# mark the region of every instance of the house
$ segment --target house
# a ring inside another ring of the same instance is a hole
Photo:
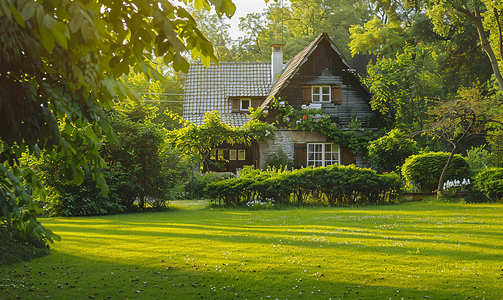
[[[344,57],[327,34],[321,34],[287,63],[283,62],[283,44],[272,44],[271,62],[249,62],[221,63],[217,66],[213,64],[207,69],[201,64],[193,64],[186,77],[185,96],[183,111],[183,118],[196,124],[202,124],[205,113],[212,110],[219,111],[224,122],[232,126],[241,126],[248,121],[248,107],[259,107],[268,112],[265,121],[273,123],[276,119],[277,111],[271,107],[271,102],[274,98],[286,101],[296,109],[307,107],[321,108],[334,122],[347,129],[351,119],[355,117],[368,127],[372,127],[377,116],[370,106],[371,95],[359,80],[355,71],[349,66]],[[355,156],[347,149],[331,143],[326,137],[316,133],[283,129],[277,129],[276,139],[259,143],[255,142],[249,147],[238,145],[223,145],[213,150],[209,158],[218,164],[209,169],[213,171],[229,171],[234,172],[245,165],[253,165],[258,168],[265,168],[267,160],[271,154],[280,151],[285,152],[290,159],[294,160],[296,166],[324,166],[332,164],[365,166],[365,162],[360,158]]]

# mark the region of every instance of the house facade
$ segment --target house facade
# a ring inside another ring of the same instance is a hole
[[[273,99],[284,101],[296,109],[309,108],[322,109],[325,115],[329,115],[332,122],[337,123],[343,130],[347,128],[352,118],[357,118],[366,128],[373,128],[377,116],[370,106],[371,95],[361,83],[355,71],[349,65],[327,34],[320,34],[317,38],[288,62],[284,65],[282,52],[284,44],[271,44],[273,50],[270,62],[253,62],[221,63],[217,66],[212,64],[207,70],[201,63],[192,65],[186,78],[185,97],[183,112],[184,119],[197,124],[202,124],[206,112],[216,110],[220,112],[223,121],[232,126],[241,126],[249,120],[248,107],[261,108],[268,113],[264,121],[274,123],[278,112],[271,106]],[[245,165],[253,165],[257,168],[265,168],[267,161],[273,153],[282,151],[295,162],[296,167],[356,164],[363,167],[366,163],[360,158],[353,155],[349,150],[329,141],[325,136],[312,132],[278,129],[276,133],[276,139],[254,144],[247,147],[240,145],[224,145],[214,149],[209,157],[215,164],[209,170],[233,172]]]

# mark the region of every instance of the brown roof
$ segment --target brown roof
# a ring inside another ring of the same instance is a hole
[[[316,48],[320,42],[324,39],[326,39],[341,58],[346,67],[349,69],[351,68],[345,60],[345,58],[341,51],[340,51],[329,37],[327,33],[322,33],[305,48],[292,58],[288,63],[285,69],[273,86],[265,101],[264,101],[260,107],[263,109],[267,107],[274,97],[289,84],[290,79],[298,72],[300,68],[307,60],[309,56]]]

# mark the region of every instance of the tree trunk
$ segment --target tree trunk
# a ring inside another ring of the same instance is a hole
[[[495,76],[498,82],[501,91],[503,91],[503,78],[500,72],[497,59],[495,54],[490,44],[486,35],[480,14],[477,9],[475,14],[471,13],[468,9],[457,8],[459,9],[457,10],[466,15],[469,20],[476,26],[482,46],[486,53],[489,59]]]
[[[437,195],[442,195],[444,194],[443,187],[445,178],[447,171],[448,168],[452,160],[454,153],[456,149],[456,145],[455,144],[445,165],[440,177],[439,180],[437,188]]]

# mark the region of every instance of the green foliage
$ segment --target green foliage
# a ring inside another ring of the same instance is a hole
[[[270,155],[266,162],[267,167],[279,169],[284,168],[292,169],[294,167],[294,163],[293,160],[289,159],[284,151],[280,150],[279,152],[275,152]]]
[[[271,169],[265,171],[246,169],[239,178],[229,179],[208,184],[205,191],[209,197],[227,206],[234,206],[246,204],[250,201],[271,202],[282,205],[297,204],[320,203],[326,205],[337,205],[374,204],[396,202],[401,186],[401,181],[396,174],[377,175],[375,171],[368,169],[363,169],[352,166],[331,166],[316,168],[307,168],[290,171]]]
[[[66,173],[65,179],[79,185],[84,181],[84,175],[89,171],[104,194],[109,191],[100,169],[104,166],[100,156],[98,144],[99,136],[104,132],[113,145],[115,138],[104,111],[112,107],[114,98],[139,100],[119,79],[133,69],[135,73],[143,73],[150,79],[163,78],[150,63],[154,57],[164,57],[165,65],[170,65],[177,71],[187,71],[190,65],[182,54],[190,52],[193,59],[199,58],[205,66],[217,61],[210,42],[203,37],[191,15],[181,6],[176,6],[167,1],[153,5],[149,0],[136,0],[134,5],[108,0],[98,2],[80,1],[25,1],[1,0],[0,5],[0,105],[0,191],[1,220],[5,220],[24,236],[34,231],[38,237],[45,236],[51,242],[54,236],[39,223],[37,216],[38,210],[31,197],[46,197],[46,192],[34,172],[28,168],[20,165],[19,159],[24,152],[39,157],[42,151]],[[236,8],[230,0],[187,0],[198,9],[212,10],[212,5],[219,16],[231,16]],[[20,210],[25,205],[29,206],[28,210]]]
[[[284,51],[284,57],[287,61],[304,48],[319,34],[325,32],[333,39],[337,46],[347,58],[351,57],[348,45],[350,41],[349,29],[351,25],[363,23],[361,22],[371,15],[364,4],[346,0],[299,0],[295,1],[284,1],[283,10],[280,1],[270,1],[268,7],[261,13],[251,13],[240,19],[239,29],[245,34],[239,38],[234,49],[236,60],[243,61],[264,61],[270,58],[269,44],[287,42]]]
[[[485,168],[488,167],[492,167],[496,166],[497,160],[496,154],[490,152],[485,149],[486,145],[483,145],[479,147],[471,147],[471,149],[467,151],[467,156],[466,154],[467,161],[469,165],[472,170]]]
[[[397,54],[395,58],[389,58],[379,57],[374,65],[368,65],[368,76],[363,81],[374,95],[371,104],[372,109],[376,110],[389,118],[390,125],[399,126],[403,128],[411,128],[417,123],[422,123],[427,109],[427,97],[434,96],[439,87],[438,80],[435,78],[426,61],[429,55],[429,49],[424,43],[419,43],[414,47],[407,45],[403,47],[403,53]]]
[[[229,177],[221,176],[213,172],[209,172],[202,174],[198,172],[192,176],[190,181],[185,183],[184,187],[185,197],[182,199],[201,199],[208,198],[204,190],[207,185],[212,182],[216,182],[223,179],[227,179]]]
[[[491,201],[503,201],[503,168],[494,168],[488,168],[477,174],[474,179],[474,190],[480,192]]]
[[[355,55],[359,53],[368,53],[384,55],[385,56],[396,53],[398,50],[402,49],[405,43],[403,35],[403,30],[399,22],[390,22],[386,24],[385,21],[381,20],[375,15],[372,20],[362,25],[352,25],[349,31],[351,35],[351,40],[349,45],[352,55]]]
[[[376,140],[372,141],[368,147],[369,155],[369,161],[372,166],[380,167],[383,172],[391,172],[395,171],[404,164],[406,158],[414,154],[418,154],[418,148],[415,141],[409,138],[408,134],[398,129],[393,129],[384,136]]]
[[[81,185],[77,186],[73,183],[64,184],[57,186],[57,196],[55,196],[47,207],[51,215],[56,216],[74,216],[101,215],[121,213],[125,211],[126,206],[121,204],[121,199],[117,197],[117,191],[120,194],[125,192],[120,190],[123,186],[115,186],[113,182],[108,181],[108,185],[110,187],[110,191],[107,196],[103,196],[100,190],[90,176],[86,176],[85,180]],[[108,180],[107,175],[112,175],[104,172],[105,178]]]
[[[49,247],[47,239],[38,239],[32,232],[23,238],[18,230],[13,230],[4,220],[0,224],[0,250],[2,254],[0,257],[0,266],[12,264],[22,261],[28,261],[32,259],[44,256],[49,253]]]
[[[168,132],[168,142],[170,147],[180,152],[186,161],[191,161],[199,165],[202,170],[203,164],[210,153],[211,149],[224,143],[235,144],[250,145],[253,140],[262,141],[274,137],[275,126],[258,120],[258,116],[260,116],[261,111],[259,109],[251,114],[251,118],[247,123],[240,127],[231,127],[223,122],[218,111],[211,111],[206,113],[204,119],[204,124],[198,125],[187,122],[183,128],[178,129]]]
[[[440,177],[448,159],[450,153],[440,152],[426,152],[428,153],[413,155],[407,158],[401,169],[402,174],[406,180],[420,186],[420,191],[425,192],[432,192],[437,188]],[[464,157],[456,153],[453,157],[446,174],[445,180],[453,180],[457,179],[470,178],[470,171],[468,163]]]

